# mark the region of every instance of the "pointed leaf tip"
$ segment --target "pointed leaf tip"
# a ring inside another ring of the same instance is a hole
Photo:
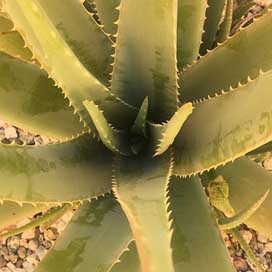
[[[237,214],[232,217],[228,218],[222,218],[218,221],[221,230],[227,230],[232,229],[238,226],[248,220],[258,209],[263,203],[266,199],[270,191],[270,189],[268,189],[260,198],[259,200],[258,200],[247,208],[243,210]]]
[[[184,123],[192,112],[193,111],[193,107],[192,103],[186,103],[176,111],[176,112],[171,118],[168,123],[162,126],[155,126],[151,127],[152,131],[151,132],[153,137],[154,137],[157,144],[156,150],[154,156],[154,157],[160,155],[165,152],[174,141],[176,137],[180,131]]]

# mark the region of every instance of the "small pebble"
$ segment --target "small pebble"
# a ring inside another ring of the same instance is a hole
[[[23,268],[24,268],[26,272],[33,272],[35,267],[35,266],[30,263],[26,261],[23,263]]]
[[[19,248],[20,244],[20,238],[18,236],[14,236],[7,239],[7,244],[9,248],[15,250],[15,251]]]
[[[17,252],[19,257],[22,259],[24,259],[26,256],[26,251],[27,251],[25,247],[20,247]]]
[[[36,233],[35,230],[36,229],[30,229],[28,230],[24,232],[23,231],[22,238],[25,239],[33,239],[34,238]]]
[[[11,253],[8,257],[10,261],[14,264],[16,263],[18,259],[18,255],[14,253]]]
[[[6,264],[8,265],[7,266],[10,270],[14,270],[16,268],[14,264],[10,262]]]
[[[39,262],[38,261],[35,254],[31,254],[33,255],[30,255],[26,258],[27,262],[31,263],[31,264],[35,265]]]
[[[28,248],[34,251],[38,248],[39,244],[37,240],[31,239],[33,240],[30,240],[28,244]]]
[[[36,251],[37,257],[38,255],[39,260],[42,260],[45,256],[47,251],[46,250],[43,246],[40,246]]]
[[[16,128],[15,128],[11,126],[5,129],[5,137],[9,139],[13,139],[17,138],[18,135],[17,134]]]
[[[233,260],[233,261],[235,268],[239,271],[240,271],[244,272],[248,270],[248,265],[246,261],[242,258],[240,257],[238,257]]]
[[[257,238],[259,242],[264,243],[266,243],[268,240],[266,237],[260,234],[258,234]]]
[[[44,234],[45,234],[45,238],[48,240],[55,240],[57,239],[59,235],[57,229],[53,228],[50,228],[46,230]]]
[[[20,259],[16,262],[16,265],[14,265],[18,268],[22,268],[23,266],[23,261],[24,260]]]
[[[241,234],[247,243],[248,245],[252,239],[253,235],[252,234],[249,230],[241,230]]]
[[[0,255],[0,268],[5,267],[7,263],[4,257]]]
[[[271,241],[267,243],[266,243],[264,247],[264,251],[267,252],[272,252],[272,241]]]

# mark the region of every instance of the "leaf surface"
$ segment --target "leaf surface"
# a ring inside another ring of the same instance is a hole
[[[178,62],[178,68],[182,69],[188,65],[192,64],[196,60],[199,55],[199,51],[201,43],[201,39],[203,32],[205,18],[205,14],[207,6],[207,0],[178,0],[178,38],[177,42],[178,46],[177,48]]]
[[[14,226],[21,221],[36,214],[46,210],[48,209],[48,207],[44,205],[38,205],[34,206],[30,203],[26,203],[22,205],[21,204],[20,202],[8,201],[4,201],[0,206],[0,231],[2,231],[8,227]]]
[[[175,271],[180,271],[193,272],[198,271],[200,267],[202,272],[218,271],[226,272],[235,271],[226,247],[223,240],[219,229],[217,225],[213,211],[209,204],[208,199],[200,182],[199,178],[195,177],[184,179],[173,177],[170,183],[169,196],[170,194],[170,208],[172,212],[171,216],[174,220],[173,227],[174,230],[172,243],[173,251],[173,255],[175,266]]]
[[[228,91],[230,86],[237,87],[239,82],[246,83],[249,75],[253,79],[259,75],[260,70],[269,71],[272,67],[272,50],[270,45],[272,42],[272,9],[263,16],[255,20],[253,24],[243,29],[235,35],[228,39],[222,44],[203,57],[196,63],[182,73],[179,84],[181,86],[180,99],[183,102],[192,102],[209,96],[214,97],[215,93],[219,93],[223,90]]]
[[[244,207],[249,206],[262,196],[265,191],[272,188],[272,175],[254,162],[245,157],[243,157],[223,167],[218,168],[215,172],[216,175],[222,175],[229,185],[230,192],[229,197],[230,202],[236,212],[236,213],[244,209]],[[272,204],[272,195],[269,194],[263,204],[258,209],[245,223],[250,227],[256,230],[267,237],[272,238],[272,226],[271,228],[272,216],[271,210]]]
[[[65,272],[76,271],[88,271],[91,267],[92,271],[107,272],[115,261],[118,259],[124,248],[126,248],[131,239],[131,232],[126,218],[117,202],[110,194],[89,204],[85,204],[80,207],[65,230],[49,253],[42,262],[38,265],[37,272],[56,272],[61,271]]]
[[[63,141],[76,136],[84,131],[83,124],[79,122],[79,117],[74,113],[67,100],[58,88],[54,86],[54,82],[48,78],[46,73],[42,71],[35,64],[26,63],[0,52],[0,118],[25,130],[34,133],[43,135],[56,140]]]
[[[143,0],[128,0],[121,3],[114,63],[111,88],[112,92],[129,104],[139,108],[146,96],[149,100],[149,112],[150,118],[159,122],[168,119],[175,111],[177,107],[177,83],[176,54],[177,0],[151,0],[147,1]]]
[[[205,54],[207,49],[212,49],[215,39],[216,35],[222,15],[225,3],[225,0],[208,0],[208,7],[206,11],[206,19],[204,25],[204,32],[202,38],[201,50],[200,50],[202,55],[204,55]]]
[[[181,131],[174,141],[176,165],[174,172],[179,175],[191,175],[211,169],[240,157],[252,150],[270,141],[272,137],[272,108],[271,103],[272,95],[271,91],[272,77],[272,73],[268,72],[261,75],[255,80],[234,90],[196,105],[194,110],[185,123]]]
[[[121,0],[95,0],[95,5],[99,19],[106,33],[108,33],[112,35],[116,34],[117,30],[117,26],[115,23],[117,22],[119,15],[119,13],[117,9],[120,4]]]
[[[42,66],[54,80],[58,86],[60,86],[69,100],[88,126],[95,132],[92,122],[88,113],[82,103],[85,100],[93,100],[98,104],[116,103],[118,108],[123,106],[109,91],[105,86],[109,78],[110,67],[112,46],[111,42],[95,21],[86,11],[80,1],[66,0],[64,6],[62,2],[53,0],[40,0],[26,1],[12,0],[10,1],[3,1],[3,6],[5,10],[9,15],[14,23],[15,27],[22,35],[29,45],[31,45],[31,50]],[[108,111],[115,110],[109,105]],[[126,106],[120,109],[125,112]],[[43,35],[40,35],[42,30]]]
[[[170,151],[161,156],[151,159],[143,154],[141,156],[125,158],[119,157],[116,163],[116,167],[114,171],[114,185],[113,189],[130,223],[140,259],[142,271],[158,272],[169,271],[174,271],[172,260],[170,242],[171,238],[171,234],[167,208],[168,197],[167,192],[168,181],[171,174],[171,166]]]
[[[24,202],[57,204],[65,202],[74,202],[99,196],[111,190],[111,166],[112,162],[111,155],[101,144],[92,139],[90,135],[85,135],[74,140],[59,144],[52,144],[44,146],[23,146],[0,144],[0,184],[1,190],[0,195],[0,199]]]

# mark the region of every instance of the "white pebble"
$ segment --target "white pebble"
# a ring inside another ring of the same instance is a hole
[[[5,137],[8,138],[17,138],[17,132],[15,128],[11,126],[11,127],[6,128],[5,131]]]

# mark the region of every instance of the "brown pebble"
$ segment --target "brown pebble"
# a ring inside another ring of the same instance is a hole
[[[10,253],[8,257],[10,261],[14,264],[16,263],[18,259],[18,255],[13,253],[11,253],[11,255]]]
[[[49,228],[51,229],[47,229],[44,234],[45,234],[45,238],[48,240],[55,240],[57,239],[59,234],[58,233],[57,229],[53,228]]]
[[[253,235],[252,234],[249,230],[241,230],[241,232],[240,230],[241,234],[247,243],[248,245],[252,239]]]
[[[20,259],[16,262],[16,265],[14,265],[18,268],[22,268],[23,266],[23,261],[24,260]]]
[[[31,240],[30,240],[28,244],[28,248],[34,251],[38,248],[39,244],[37,240],[33,239]]]
[[[0,268],[5,267],[7,263],[4,257],[2,256],[0,256]]]
[[[18,256],[22,259],[24,259],[26,256],[26,250],[27,252],[26,248],[22,247],[20,247],[17,252]]]
[[[50,241],[46,240],[43,241],[43,245],[46,249],[50,249],[52,245],[52,243]]]
[[[23,231],[22,238],[25,239],[32,239],[34,238],[36,234],[36,230],[34,229],[30,229],[28,230],[24,232]]]
[[[248,265],[246,261],[242,258],[240,257],[238,257],[233,260],[234,265],[238,271],[247,271],[248,267]]]

